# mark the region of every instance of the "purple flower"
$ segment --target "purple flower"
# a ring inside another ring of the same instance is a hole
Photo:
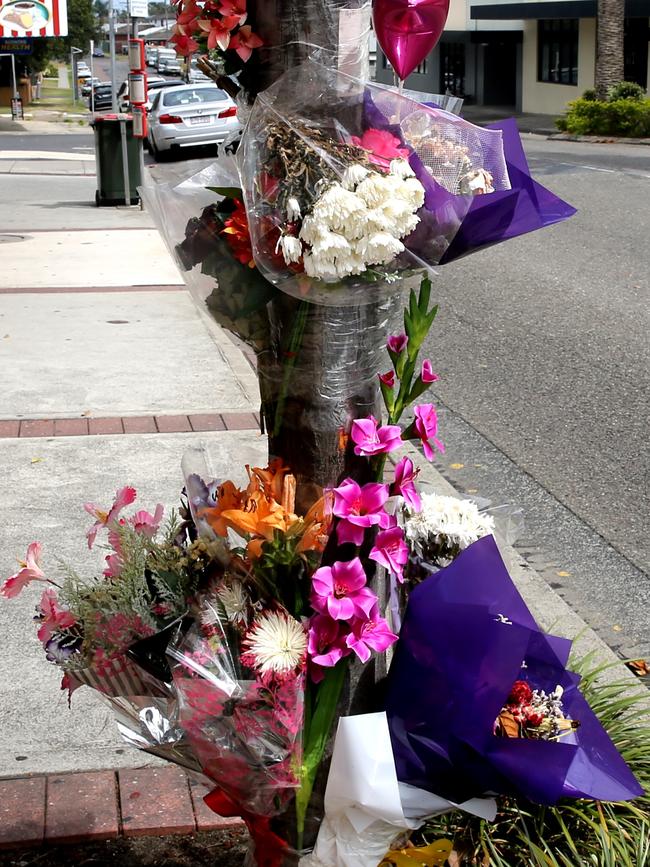
[[[444,454],[444,446],[436,436],[438,422],[436,409],[433,404],[424,404],[414,407],[414,413],[415,417],[414,426],[416,432],[422,443],[424,453],[428,460],[432,461],[434,458],[434,452],[429,441],[431,439],[437,450]]]
[[[327,614],[332,618],[339,620],[349,620],[353,617],[366,616],[376,602],[376,595],[366,585],[367,579],[359,557],[347,562],[336,561],[331,567],[320,567],[312,577],[312,606],[318,613]]]
[[[383,374],[379,374],[378,377],[382,384],[388,388],[393,388],[395,384],[395,374],[393,370],[391,370]]]
[[[370,456],[393,451],[401,446],[401,428],[397,425],[391,425],[379,427],[376,419],[370,415],[370,418],[353,420],[351,431],[351,437],[355,445],[354,451],[356,455]]]
[[[386,527],[389,516],[384,512],[383,507],[388,497],[388,489],[386,485],[378,483],[368,483],[362,487],[349,477],[333,490],[334,499],[333,514],[341,519],[337,525],[337,537],[340,544],[348,542],[358,545],[362,544],[365,529],[376,525]]]
[[[386,620],[379,615],[378,605],[375,605],[368,615],[367,619],[359,618],[351,624],[352,629],[346,640],[348,647],[352,649],[363,663],[369,660],[372,651],[383,652],[397,640],[398,636],[391,632]]]
[[[402,333],[402,334],[390,336],[387,340],[387,348],[393,353],[400,355],[406,347],[408,342],[407,334]]]
[[[403,581],[403,568],[408,560],[409,550],[404,538],[403,530],[397,526],[378,533],[373,547],[367,556],[386,568],[396,576],[399,581]]]
[[[391,495],[401,495],[410,507],[417,511],[421,510],[421,501],[414,483],[419,473],[419,469],[415,469],[412,460],[405,456],[398,463],[395,468],[394,481],[390,489]]]
[[[438,380],[439,376],[433,372],[431,362],[428,358],[422,361],[421,375],[421,379],[423,383],[430,384]]]

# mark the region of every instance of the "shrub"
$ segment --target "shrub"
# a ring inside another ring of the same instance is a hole
[[[612,102],[623,99],[628,99],[636,101],[642,101],[646,96],[644,88],[635,82],[622,81],[608,89],[607,96],[608,100]]]
[[[583,93],[581,98],[584,100],[593,101],[597,99],[596,89],[592,88],[587,88]]]
[[[49,63],[46,67],[43,73],[44,77],[49,78],[56,78],[58,75],[58,68],[54,63]]]
[[[567,113],[557,124],[559,128],[577,135],[596,135],[638,137],[650,137],[650,99],[618,98],[611,101],[591,100],[583,97],[569,103]]]

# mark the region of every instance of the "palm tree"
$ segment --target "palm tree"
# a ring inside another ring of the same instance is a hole
[[[595,75],[595,89],[599,99],[606,99],[609,88],[623,80],[624,76],[624,32],[625,0],[598,0],[597,35],[597,49]]]

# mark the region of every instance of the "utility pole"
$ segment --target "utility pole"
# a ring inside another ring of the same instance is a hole
[[[112,112],[116,114],[118,109],[117,102],[117,75],[116,60],[115,37],[115,13],[113,0],[108,0],[109,32],[109,47],[111,70]]]

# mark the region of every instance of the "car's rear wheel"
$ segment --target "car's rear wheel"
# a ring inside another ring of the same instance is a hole
[[[156,145],[153,136],[150,140],[150,152],[153,158],[158,162],[164,162],[167,157],[167,151],[160,151]]]

